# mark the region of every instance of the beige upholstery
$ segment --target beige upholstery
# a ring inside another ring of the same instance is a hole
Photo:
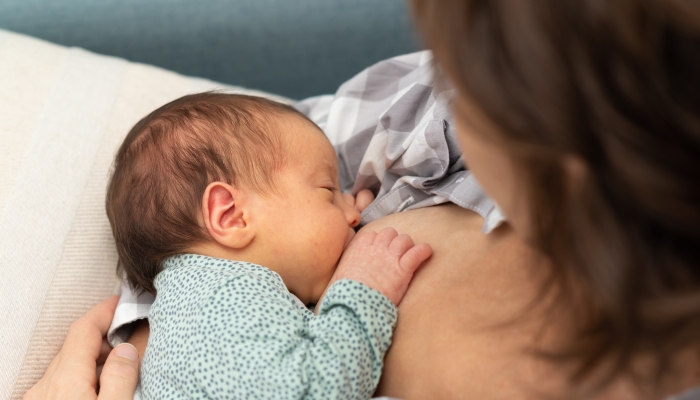
[[[263,95],[262,93],[233,88],[200,79],[185,77],[162,69],[95,54],[79,49],[62,47],[20,35],[0,30],[0,322],[0,338],[3,344],[0,354],[0,399],[17,399],[38,380],[61,345],[70,323],[94,305],[114,292],[117,286],[115,271],[117,258],[104,208],[104,195],[111,162],[118,146],[129,129],[137,120],[160,105],[185,94],[218,88]]]

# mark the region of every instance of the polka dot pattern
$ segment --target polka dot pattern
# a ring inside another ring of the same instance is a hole
[[[158,294],[149,314],[151,332],[141,372],[143,395],[145,399],[365,399],[370,398],[379,380],[385,354],[390,344],[397,317],[396,307],[383,295],[359,282],[344,280],[335,283],[327,292],[317,316],[304,307],[286,288],[279,275],[262,266],[190,254],[169,257],[154,283]]]

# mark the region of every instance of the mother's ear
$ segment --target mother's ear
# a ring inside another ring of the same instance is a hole
[[[562,164],[565,174],[565,187],[567,191],[567,195],[570,197],[574,197],[579,196],[582,190],[590,172],[586,163],[580,156],[569,154],[563,156]]]
[[[249,223],[249,215],[246,202],[245,193],[241,190],[231,185],[221,182],[213,182],[206,187],[202,201],[202,216],[209,235],[220,244],[233,249],[242,249],[250,244],[255,236],[254,228]]]

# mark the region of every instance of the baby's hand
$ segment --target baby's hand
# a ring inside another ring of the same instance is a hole
[[[367,189],[363,189],[354,196],[350,193],[344,193],[343,196],[344,199],[349,205],[354,207],[358,212],[362,213],[366,207],[374,201],[374,195],[371,191]]]
[[[432,254],[432,248],[426,243],[415,244],[409,236],[404,234],[400,235],[392,228],[386,228],[377,233],[370,230],[358,234],[348,246],[341,258],[337,269],[330,284],[341,279],[349,279],[361,282],[385,295],[396,305],[400,303],[417,267]]]

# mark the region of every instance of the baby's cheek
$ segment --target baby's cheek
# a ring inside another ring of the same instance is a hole
[[[344,247],[345,250],[354,237],[355,236],[355,232],[354,229],[350,228],[348,228],[348,232]]]

